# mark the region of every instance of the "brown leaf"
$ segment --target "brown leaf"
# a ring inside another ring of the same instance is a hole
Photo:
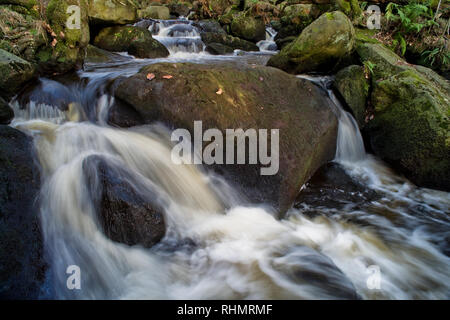
[[[52,40],[54,41],[51,42],[51,46],[54,47],[56,46],[57,42],[58,42],[56,38]]]
[[[174,77],[171,75],[165,75],[161,78],[167,79],[171,79]]]
[[[152,80],[155,78],[155,74],[151,73],[148,73],[146,77],[147,79],[151,81]]]
[[[223,91],[220,87],[219,90],[215,93],[219,95],[223,94]]]

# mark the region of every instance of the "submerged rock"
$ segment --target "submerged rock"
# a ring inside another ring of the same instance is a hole
[[[100,157],[95,156],[91,156],[84,161],[83,165],[84,171],[87,177],[88,185],[97,205],[98,219],[105,233],[111,240],[129,245],[135,245],[139,244],[147,248],[152,246],[161,240],[165,234],[165,225],[162,206],[158,203],[156,193],[152,194],[146,188],[139,188],[139,185],[133,183],[132,175],[125,170],[109,163]]]
[[[325,13],[303,30],[298,38],[284,47],[280,52],[269,60],[268,65],[282,69],[290,73],[296,73],[296,74],[314,71],[329,71],[332,67],[336,66],[341,59],[350,55],[354,49],[355,41],[355,31],[350,20],[342,12],[337,11]]]
[[[39,216],[39,207],[37,200],[40,186],[39,169],[34,159],[32,139],[21,132],[8,126],[0,125],[0,267],[0,299],[37,299],[45,277],[46,264],[43,257],[43,247]]]
[[[20,89],[23,88],[24,84],[33,79],[35,73],[35,69],[33,65],[26,61],[21,58],[1,49],[0,50],[0,96],[7,98],[9,98],[17,94]]]
[[[90,21],[94,24],[105,25],[123,25],[129,23],[135,22],[137,19],[137,9],[133,1],[127,0],[94,0],[89,2],[89,17]]]
[[[161,121],[175,128],[187,128],[192,134],[195,121],[202,121],[203,129],[216,128],[225,134],[225,129],[268,129],[279,129],[279,171],[273,175],[261,175],[260,169],[265,166],[258,164],[213,165],[208,167],[223,175],[252,203],[270,203],[279,213],[284,213],[291,205],[301,187],[321,165],[334,157],[336,145],[337,123],[336,117],[328,106],[330,102],[326,94],[310,82],[294,77],[276,69],[262,66],[235,67],[226,65],[171,64],[161,63],[145,67],[137,74],[122,81],[116,91],[116,98],[125,102],[138,113],[146,123]],[[154,74],[152,81],[147,78],[149,74]]]
[[[166,57],[169,55],[169,51],[159,42],[153,38],[149,30],[132,26],[116,26],[114,27],[108,27],[101,30],[94,40],[94,45],[105,50],[117,52],[122,52],[126,51],[131,54],[139,58],[153,58]]]

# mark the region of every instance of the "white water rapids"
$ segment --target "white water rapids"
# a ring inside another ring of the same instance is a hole
[[[41,191],[40,208],[46,249],[51,267],[43,297],[91,299],[328,299],[332,298],[399,299],[448,299],[450,294],[450,260],[448,256],[448,241],[450,198],[448,193],[418,188],[396,174],[380,161],[365,153],[362,139],[353,117],[344,111],[332,93],[333,107],[339,118],[339,128],[336,160],[352,178],[381,196],[363,206],[348,205],[338,208],[323,204],[313,207],[309,204],[300,203],[290,210],[284,219],[278,221],[263,207],[243,207],[233,189],[219,178],[207,175],[199,167],[174,165],[170,159],[171,146],[168,130],[157,124],[129,129],[112,128],[106,124],[105,116],[113,100],[105,92],[93,96],[92,91],[101,91],[99,84],[118,74],[132,74],[142,65],[156,61],[128,60],[130,61],[90,66],[80,76],[88,79],[89,85],[62,85],[76,96],[66,112],[58,111],[48,103],[32,102],[25,106],[15,102],[16,117],[12,125],[33,135],[44,177],[44,184]],[[99,224],[83,167],[84,160],[93,155],[99,156],[110,164],[127,170],[133,182],[145,196],[147,190],[156,190],[165,203],[166,237],[150,250],[139,246],[132,247],[112,241],[105,236]],[[82,290],[68,290],[66,269],[71,264],[81,268]],[[381,275],[379,288],[368,288],[370,266],[378,266]],[[210,57],[201,53],[191,60],[210,64]],[[171,57],[157,61],[179,61],[180,56],[173,49]],[[219,60],[241,59],[245,64],[245,57],[215,57]],[[190,62],[192,51],[185,59]],[[321,213],[317,215],[308,214],[313,211]]]

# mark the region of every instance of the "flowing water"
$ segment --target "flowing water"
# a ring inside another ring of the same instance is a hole
[[[169,48],[171,54],[167,59],[139,60],[123,54],[109,63],[88,65],[71,81],[42,79],[33,91],[18,98],[12,104],[17,114],[11,125],[33,135],[43,173],[40,208],[46,250],[50,263],[50,272],[42,296],[47,298],[120,299],[305,299],[351,298],[377,299],[450,298],[449,218],[450,198],[448,193],[418,188],[391,170],[379,160],[365,152],[363,142],[355,121],[342,107],[329,88],[330,78],[308,78],[327,91],[333,103],[329,105],[340,119],[335,163],[321,170],[323,176],[336,178],[322,181],[319,174],[303,187],[296,204],[282,220],[275,219],[262,203],[260,207],[244,207],[239,195],[224,181],[203,171],[201,167],[173,164],[170,157],[171,147],[169,130],[160,125],[150,125],[128,129],[118,129],[107,124],[106,115],[114,100],[111,94],[111,79],[131,75],[144,65],[161,61],[205,63],[265,63],[268,55],[211,56],[203,52],[198,33],[189,21],[175,22],[168,21],[150,25],[154,36]],[[97,173],[87,159],[93,156],[100,157],[111,166],[126,172],[126,179],[138,188],[143,197],[157,196],[162,200],[167,231],[162,241],[150,249],[113,242],[105,236],[98,221],[92,188],[88,184]],[[70,265],[79,265],[83,284],[80,290],[68,290],[66,268]]]

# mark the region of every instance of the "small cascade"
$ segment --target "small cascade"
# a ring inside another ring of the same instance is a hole
[[[258,42],[257,45],[259,48],[261,52],[274,52],[278,50],[278,48],[275,42],[275,38],[277,34],[277,33],[273,28],[269,26],[270,27],[266,27],[266,39]]]
[[[335,158],[336,162],[354,162],[364,160],[367,156],[365,151],[363,139],[355,119],[349,112],[345,111],[343,107],[331,89],[331,85],[333,81],[333,78],[329,76],[321,77],[317,77],[302,75],[297,77],[299,77],[313,82],[327,92],[330,99],[333,103],[329,104],[338,118],[339,124],[337,142],[337,146]]]
[[[182,18],[177,20],[147,20],[139,22],[139,25],[146,26],[153,36],[153,38],[160,42],[169,50],[170,54],[175,54],[180,52],[193,53],[200,53],[204,52],[205,46],[201,39],[199,29],[190,21]]]

